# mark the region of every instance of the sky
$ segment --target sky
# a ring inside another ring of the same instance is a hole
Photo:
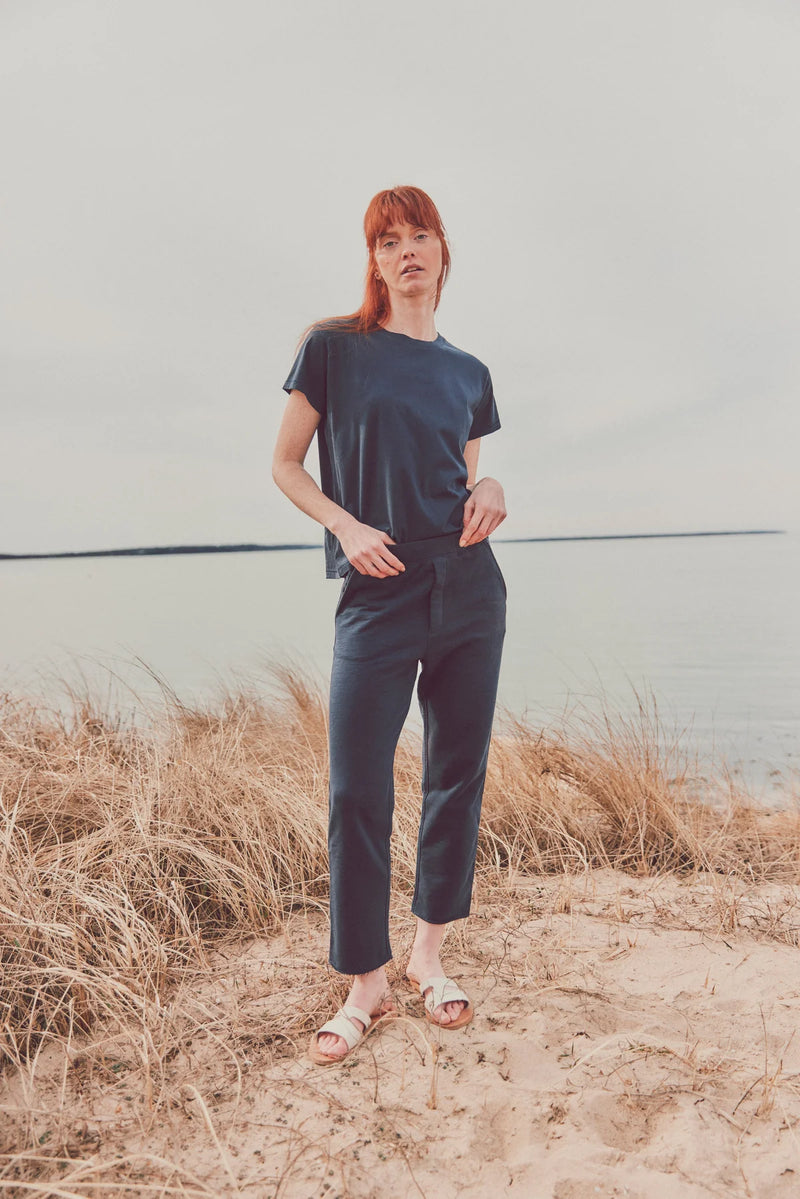
[[[411,0],[400,7],[331,0],[3,0],[0,4],[0,108],[4,114],[0,200],[0,378],[2,414],[0,552],[45,552],[178,543],[321,542],[323,530],[279,492],[270,475],[272,449],[286,398],[282,388],[303,330],[312,320],[359,306],[366,256],[360,222],[373,193],[399,183],[422,186],[439,206],[451,243],[453,270],[436,317],[439,333],[488,364],[503,428],[482,441],[480,471],[504,483],[508,516],[496,538],[798,526],[800,422],[800,9],[794,0],[568,0],[489,4],[472,0]],[[316,443],[305,463],[318,478]]]

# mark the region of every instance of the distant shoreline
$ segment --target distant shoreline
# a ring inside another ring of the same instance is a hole
[[[156,546],[99,550],[70,551],[39,553],[0,553],[0,560],[16,560],[111,557],[116,556],[150,556],[184,554],[244,553],[251,552],[322,549],[322,543],[292,543],[270,544],[244,543],[227,545],[196,545]],[[734,530],[683,532],[575,535],[536,537],[493,538],[494,544],[567,542],[673,538],[786,535],[787,529],[745,529]]]

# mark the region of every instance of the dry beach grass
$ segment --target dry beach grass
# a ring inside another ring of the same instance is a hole
[[[485,794],[472,917],[448,930],[444,962],[474,996],[477,1018],[464,1033],[437,1033],[420,1018],[420,1001],[401,986],[402,966],[414,932],[407,904],[413,883],[420,786],[419,744],[408,734],[398,747],[393,849],[395,980],[404,1015],[371,1037],[340,1069],[319,1071],[302,1057],[307,1038],[344,998],[346,982],[326,967],[327,698],[300,668],[277,664],[270,693],[227,692],[212,709],[188,708],[167,690],[149,729],[129,725],[84,695],[65,717],[21,697],[4,696],[0,717],[0,1194],[27,1195],[485,1196],[513,1193],[567,1199],[607,1196],[794,1195],[800,1180],[800,1048],[793,1039],[800,1005],[800,803],[791,795],[781,810],[763,808],[728,782],[701,796],[678,738],[667,736],[652,700],[642,700],[634,717],[574,718],[543,732],[509,713],[498,714]]]

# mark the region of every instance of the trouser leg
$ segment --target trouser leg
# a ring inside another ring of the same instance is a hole
[[[440,924],[469,915],[482,800],[505,631],[505,589],[496,563],[476,579],[473,560],[469,576],[461,562],[448,563],[451,577],[445,591],[442,636],[434,638],[432,652],[425,657],[417,688],[424,726],[423,761],[423,796],[412,912],[427,922]]]
[[[390,840],[394,802],[393,773],[395,749],[410,704],[417,668],[417,657],[408,655],[355,659],[334,656],[331,680],[329,737],[330,753],[329,822],[330,906],[330,961],[335,970],[349,974],[362,974],[378,968],[392,958],[389,937]]]

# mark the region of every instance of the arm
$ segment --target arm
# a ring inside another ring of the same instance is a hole
[[[467,486],[470,491],[470,496],[465,505],[464,512],[463,533],[460,544],[467,545],[475,543],[488,537],[507,515],[505,505],[503,488],[497,480],[487,476],[475,482],[480,446],[480,437],[467,442],[464,451],[464,457],[468,472]]]
[[[464,457],[468,472],[467,489],[472,491],[475,485],[475,477],[477,473],[477,468],[481,438],[476,438],[467,442],[464,451]]]
[[[320,523],[339,539],[346,556],[360,573],[383,577],[396,574],[406,568],[386,546],[394,543],[387,534],[362,523],[325,495],[303,465],[310,445],[321,418],[302,392],[294,389],[290,394],[276,440],[272,463],[272,477],[278,487],[302,511]]]
[[[294,390],[289,396],[274,448],[272,463],[272,477],[277,486],[302,511],[329,529],[334,535],[348,516],[345,510],[324,495],[314,479],[305,469],[303,464],[321,417],[301,392]]]

